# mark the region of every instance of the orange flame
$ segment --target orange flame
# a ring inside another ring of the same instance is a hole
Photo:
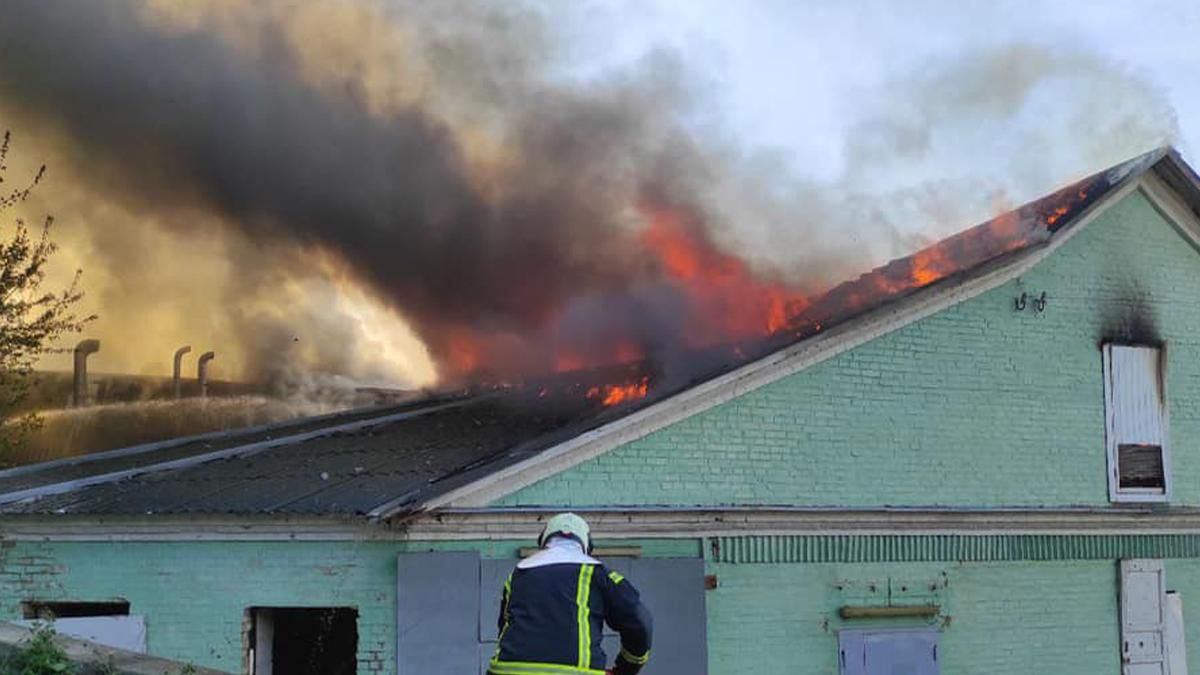
[[[921,251],[912,257],[913,267],[911,277],[916,287],[927,285],[940,279],[952,272],[957,268],[955,261],[950,258],[947,251],[940,247],[934,246]]]
[[[689,346],[699,348],[774,333],[787,327],[792,318],[809,306],[808,294],[782,283],[759,279],[743,260],[720,251],[688,217],[685,211],[655,204],[643,203],[642,212],[648,224],[641,237],[642,243],[668,276],[689,298]]]
[[[480,344],[465,334],[456,334],[449,337],[447,343],[446,357],[455,373],[469,373],[478,369],[481,363]]]
[[[586,399],[600,399],[603,406],[608,407],[614,406],[624,402],[644,398],[648,395],[649,387],[649,377],[642,377],[639,381],[620,385],[613,385],[593,386],[586,392]]]
[[[1027,208],[1013,210],[1000,194],[995,205],[997,216],[991,221],[948,238],[904,258],[893,261],[818,296],[773,274],[756,270],[745,260],[721,250],[698,215],[686,206],[647,199],[637,204],[646,225],[632,241],[657,273],[650,277],[682,298],[684,349],[706,349],[726,344],[738,360],[755,357],[755,341],[779,333],[801,339],[828,328],[862,310],[940,281],[1001,254],[1021,249],[1045,232],[1074,212],[1088,197],[1089,186],[1075,185],[1037,204],[1035,212]],[[605,343],[535,342],[516,332],[491,334],[463,326],[453,330],[443,344],[442,361],[453,375],[521,376],[541,372],[576,372],[613,364],[639,364],[646,356],[641,345],[618,330],[606,333]],[[652,385],[647,377],[636,379],[628,370],[616,376],[611,384],[577,381],[569,391],[608,406],[645,397]]]

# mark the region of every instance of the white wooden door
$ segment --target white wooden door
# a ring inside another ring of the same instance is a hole
[[[1163,560],[1131,559],[1121,561],[1121,598],[1123,675],[1167,675],[1165,644],[1166,604]]]

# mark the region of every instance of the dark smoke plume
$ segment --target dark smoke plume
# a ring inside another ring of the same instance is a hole
[[[791,289],[813,290],[862,265],[862,243],[844,231],[849,221],[866,231],[877,208],[857,195],[848,210],[799,183],[784,191],[760,174],[735,170],[743,159],[714,139],[695,140],[683,120],[695,110],[695,93],[681,68],[665,57],[596,79],[574,81],[560,74],[552,15],[516,2],[211,3],[193,14],[171,3],[6,0],[0,13],[0,111],[61,134],[84,167],[80,180],[129,212],[154,214],[156,226],[192,237],[197,227],[221,227],[250,243],[227,250],[240,293],[281,283],[320,261],[402,312],[447,372],[480,366],[517,374],[552,367],[549,346],[567,340],[586,353],[590,342],[634,341],[643,353],[678,348],[690,331],[688,300],[639,241],[639,205],[678,209],[692,215],[682,226],[698,240],[718,245],[736,213],[717,207],[718,195],[732,190],[765,198],[744,207],[805,264],[787,280]],[[252,351],[259,370],[326,310],[317,303],[264,315],[239,306],[235,294],[224,306],[238,341]],[[337,352],[354,350],[353,329],[326,320],[318,360],[333,372],[344,368]],[[99,255],[112,267],[126,266],[135,243],[116,233],[96,236]],[[461,345],[480,336],[507,348],[478,362]],[[755,272],[773,282],[783,278],[759,268]]]
[[[304,56],[287,36],[285,15],[261,10],[254,49],[234,49],[213,24],[168,31],[149,22],[147,9],[135,2],[69,2],[17,0],[5,3],[0,30],[0,87],[7,103],[66,132],[95,168],[90,180],[138,207],[159,212],[186,205],[212,210],[265,248],[286,245],[331,254],[408,318],[437,357],[445,357],[450,338],[464,326],[473,332],[526,334],[582,294],[610,295],[655,273],[630,243],[627,220],[632,194],[649,186],[668,193],[685,191],[682,184],[704,168],[701,155],[673,120],[685,97],[669,66],[583,87],[551,83],[538,59],[547,48],[533,16],[480,3],[422,4],[385,13],[423,38],[415,48],[441,89],[442,101],[416,100],[381,113],[372,109],[353,72],[338,91],[322,86],[304,73]],[[493,126],[478,135],[498,140],[498,159],[484,167],[469,160],[472,124]],[[484,114],[447,119],[438,106],[487,107]],[[250,284],[265,283],[252,260],[240,260]]]

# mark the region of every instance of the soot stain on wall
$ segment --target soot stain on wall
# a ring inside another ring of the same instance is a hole
[[[1106,344],[1118,344],[1136,346],[1163,347],[1165,343],[1160,330],[1157,316],[1149,294],[1134,285],[1132,285],[1115,298],[1106,302],[1101,311],[1100,332],[1096,343],[1101,347]]]

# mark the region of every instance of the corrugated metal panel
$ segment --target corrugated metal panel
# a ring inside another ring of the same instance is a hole
[[[830,536],[761,536],[717,538],[717,552],[713,559],[719,562],[746,564],[852,562],[1058,560],[1140,558],[1200,558],[1200,535],[918,535],[914,536],[880,535]]]

